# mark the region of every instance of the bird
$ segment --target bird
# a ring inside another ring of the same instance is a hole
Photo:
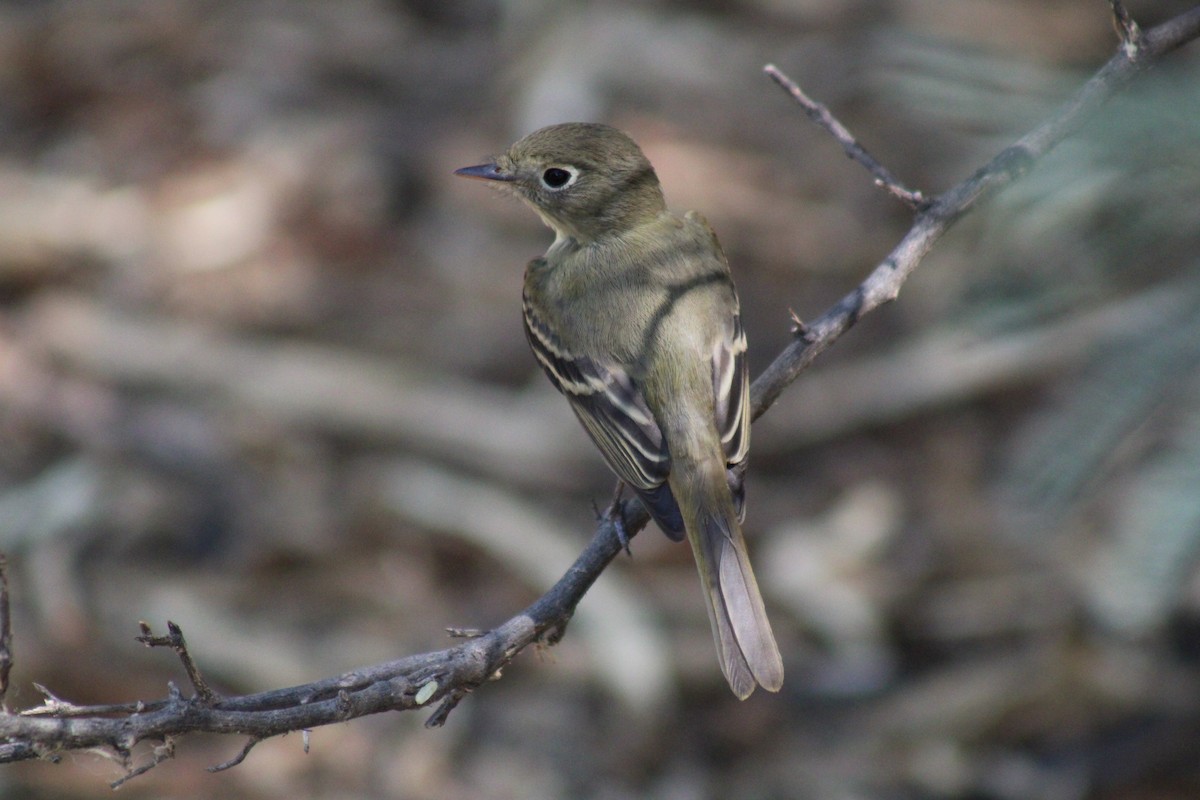
[[[535,359],[569,405],[619,481],[631,488],[664,533],[674,541],[689,540],[697,566],[722,672],[736,697],[746,699],[758,686],[775,693],[783,686],[783,663],[750,562],[742,529],[750,424],[747,348],[738,296],[725,255],[713,230],[697,211],[678,214],[668,210],[657,174],[637,143],[618,128],[596,123],[563,123],[534,131],[488,162],[455,170],[457,176],[485,181],[525,201],[556,236],[544,255],[527,263],[521,300],[525,333]]]

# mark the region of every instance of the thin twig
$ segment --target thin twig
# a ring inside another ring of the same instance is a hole
[[[443,698],[441,703],[435,711],[425,722],[425,727],[430,728],[440,727],[444,725],[450,713],[466,695],[467,691],[454,691],[449,693]]]
[[[990,197],[1026,174],[1041,157],[1077,130],[1107,99],[1157,60],[1200,36],[1200,6],[1184,12],[1144,33],[1133,50],[1124,46],[1048,119],[995,156],[989,163],[921,208],[907,235],[861,284],[817,318],[803,325],[794,341],[768,367],[751,386],[751,405],[754,418],[762,414],[811,362],[866,314],[895,298],[907,278],[942,235],[986,197]]]
[[[903,183],[867,151],[826,106],[812,99],[791,79],[772,64],[764,66],[764,72],[793,98],[805,112],[809,119],[827,131],[840,143],[848,157],[865,167],[875,179],[875,183],[913,210],[919,210],[927,201],[921,192],[908,189]]]
[[[227,770],[242,763],[248,755],[252,749],[267,737],[253,736],[248,739],[237,755],[227,761],[205,768],[209,773],[215,773]]]
[[[64,700],[58,697],[42,684],[34,682],[33,687],[43,696],[42,705],[25,710],[20,713],[25,716],[44,716],[55,717],[74,716],[85,710],[84,708]]]
[[[161,744],[155,747],[150,761],[136,768],[127,771],[125,775],[109,784],[111,789],[115,790],[130,780],[144,774],[165,761],[175,757],[175,747],[174,740],[169,737],[165,737]]]
[[[21,711],[21,715],[34,716],[51,716],[62,719],[76,717],[129,715],[161,710],[169,704],[169,700],[149,701],[136,701],[127,703],[105,704],[82,706],[67,703],[58,698],[54,698],[55,704],[45,705]],[[45,695],[53,697],[43,685],[33,684]]]
[[[9,682],[9,677],[13,662],[11,620],[9,590],[7,575],[7,560],[4,554],[0,552],[0,708],[7,709],[5,700]]]
[[[165,646],[173,649],[181,660],[186,673],[196,692],[196,696],[204,705],[211,706],[219,700],[219,695],[212,690],[204,679],[189,651],[181,629],[177,624],[168,620],[167,624],[169,632],[167,636],[153,636],[150,626],[144,621],[138,622],[142,634],[135,639],[149,647]]]

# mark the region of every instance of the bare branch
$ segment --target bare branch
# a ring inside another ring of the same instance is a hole
[[[19,714],[0,712],[0,763],[36,758],[54,759],[57,752],[98,748],[128,754],[139,741],[159,741],[151,764],[132,770],[121,783],[170,757],[174,737],[191,732],[231,733],[250,737],[240,754],[218,768],[240,764],[258,740],[386,711],[422,708],[439,703],[427,725],[439,726],[466,695],[493,678],[531,643],[557,641],[586,591],[621,550],[621,531],[630,539],[648,523],[648,515],[637,500],[623,500],[599,521],[590,543],[555,585],[534,603],[498,627],[439,651],[414,655],[299,686],[238,697],[220,697],[206,687],[175,625],[168,637],[152,637],[147,626],[142,632],[148,644],[170,646],[179,654],[197,695],[186,700],[172,684],[166,699],[145,703],[83,707],[62,701],[43,689],[47,699],[41,707]],[[1131,78],[1169,52],[1200,36],[1200,7],[1125,41],[1119,51],[1049,119],[1011,145],[970,177],[933,199],[909,192],[916,216],[909,233],[857,288],[809,324],[796,321],[796,338],[752,385],[752,414],[758,418],[812,361],[864,315],[896,297],[902,285],[936,241],[964,214],[1026,173],[1038,159],[1073,132]],[[891,192],[901,184],[868,166]],[[854,139],[834,133],[844,145]]]
[[[798,330],[796,339],[752,384],[751,399],[755,418],[762,414],[811,362],[867,313],[896,298],[902,285],[937,240],[979,202],[1018,180],[1053,147],[1075,132],[1106,100],[1161,57],[1200,36],[1200,6],[1183,13],[1143,34],[1136,48],[1123,47],[1048,119],[999,153],[981,169],[923,206],[905,237],[860,285],[828,310]]]
[[[908,189],[885,167],[867,151],[827,107],[811,98],[793,81],[772,64],[763,67],[766,74],[793,97],[805,112],[809,119],[830,133],[842,146],[848,157],[864,166],[875,179],[875,183],[897,198],[912,210],[917,210],[927,201],[922,193]]]
[[[612,518],[603,520],[588,547],[549,592],[503,625],[449,649],[411,656],[304,685],[246,696],[218,698],[209,706],[196,697],[185,699],[173,684],[166,699],[137,706],[142,710],[128,711],[128,706],[77,706],[43,691],[48,699],[33,715],[0,714],[0,763],[52,756],[55,752],[107,747],[124,753],[140,740],[160,740],[190,732],[241,733],[260,739],[391,710],[412,710],[441,699],[441,704],[427,724],[440,726],[462,697],[491,678],[530,644],[560,633],[570,619],[576,605],[620,548]],[[630,535],[645,526],[649,517],[638,502],[626,499],[617,513]],[[430,697],[424,689],[433,681],[437,687]]]

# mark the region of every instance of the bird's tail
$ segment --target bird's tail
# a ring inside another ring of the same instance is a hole
[[[758,684],[772,693],[782,688],[783,665],[748,556],[743,536],[723,470],[709,469],[699,465],[695,470],[673,470],[673,475],[688,475],[677,483],[672,480],[672,488],[681,509],[688,537],[693,549],[705,596],[722,670],[734,693],[741,699],[748,697]]]

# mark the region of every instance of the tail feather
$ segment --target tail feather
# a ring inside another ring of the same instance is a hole
[[[705,590],[706,604],[721,667],[723,673],[734,694],[740,699],[746,699],[758,685],[753,672],[744,655],[735,632],[732,626],[731,617],[724,608],[721,599],[717,596],[715,587],[711,587],[710,581],[702,579]]]
[[[675,487],[688,536],[693,548],[705,596],[722,670],[734,693],[741,699],[748,697],[758,684],[772,693],[782,687],[783,675],[782,661],[749,560],[731,496],[723,481],[716,483]]]
[[[722,600],[743,657],[755,679],[766,690],[774,692],[781,690],[783,679],[783,663],[765,609],[740,531],[736,529],[732,537],[724,534],[717,566],[718,583]]]

